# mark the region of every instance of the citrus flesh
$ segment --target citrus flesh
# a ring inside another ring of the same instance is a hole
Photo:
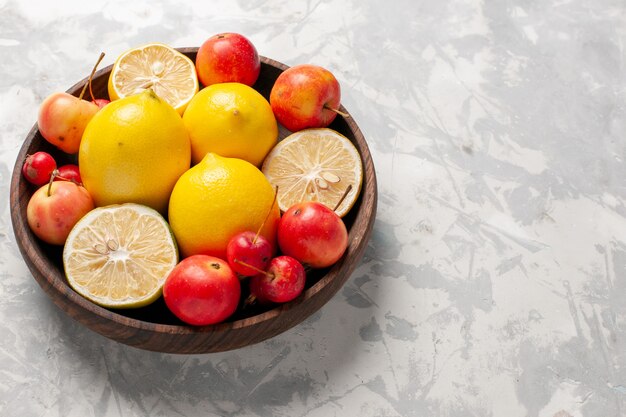
[[[158,212],[145,206],[128,203],[98,208],[91,211],[81,219],[71,231],[63,250],[63,263],[69,285],[79,294],[98,305],[111,308],[131,308],[144,306],[156,300],[161,294],[165,280],[178,261],[178,253],[176,243],[165,220]]]
[[[322,128],[318,129],[306,129],[293,133],[278,143],[267,156],[262,167],[262,171],[272,186],[278,187],[277,202],[283,212],[293,205],[305,201],[319,201],[334,211],[341,217],[345,216],[354,204],[360,192],[362,181],[362,164],[358,151],[348,138],[331,129]],[[350,189],[342,200],[343,195]]]
[[[229,240],[236,234],[246,231],[257,231],[263,225],[260,233],[274,245],[276,241],[276,231],[280,213],[278,207],[274,202],[274,190],[260,170],[249,162],[236,158],[226,158],[210,152],[204,159],[181,176],[173,189],[169,204],[168,218],[182,255],[187,256],[198,254],[204,254],[226,259],[226,248]]]
[[[151,88],[156,94],[167,102],[182,115],[191,99],[199,90],[199,86],[195,66],[192,60],[183,54],[166,45],[158,43],[152,43],[128,50],[119,56],[113,66],[109,79],[108,88],[109,96],[112,101],[139,93]]]
[[[97,113],[88,125],[82,139],[79,151],[79,164],[81,177],[84,185],[92,196],[97,207],[130,202],[147,205],[165,214],[171,191],[179,177],[189,168],[191,155],[189,139],[181,118],[172,107],[149,89],[139,94],[111,102]]]
[[[278,136],[278,126],[269,102],[259,93],[251,87],[240,83],[218,83],[204,88],[193,98],[183,116],[183,121],[189,134],[192,150],[192,160],[194,164],[199,162],[209,151],[222,156],[244,159],[256,166],[260,166],[263,160],[272,147],[276,144]]]

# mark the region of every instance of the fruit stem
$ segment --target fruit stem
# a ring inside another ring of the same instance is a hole
[[[325,104],[323,107],[328,110],[330,110],[345,118],[349,117],[349,114],[345,112],[343,112],[337,109],[331,107]]]
[[[253,304],[257,301],[257,297],[253,294],[249,294],[248,297],[246,297],[243,304],[244,308]]]
[[[272,203],[264,220],[256,233],[254,239],[253,237],[252,244],[254,245],[256,242],[259,236],[271,213],[274,205],[276,203],[278,188],[278,186],[276,186],[274,195]]]
[[[333,209],[333,211],[336,211],[344,200],[348,194],[351,190],[353,185],[349,184],[342,196],[336,205]]]
[[[275,278],[274,274],[270,273],[245,262],[235,258],[233,262],[240,264],[260,273],[265,275],[271,279]]]
[[[101,53],[97,61],[92,70],[90,75],[81,92],[78,98],[82,99],[86,91],[87,87],[89,87],[92,100],[94,100],[93,91],[92,93],[91,86],[91,82],[94,74],[99,64],[102,60],[104,56],[104,52],[101,52]]]
[[[51,195],[51,187],[54,180],[57,175],[58,177],[58,172],[60,172],[56,169],[55,168],[51,174],[50,179],[48,185],[47,192],[47,196],[50,197]]]

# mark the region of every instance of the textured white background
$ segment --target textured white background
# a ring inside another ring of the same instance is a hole
[[[395,0],[383,2],[351,0],[307,1],[34,1],[0,0],[0,265],[0,414],[8,416],[482,416],[601,417],[626,415],[626,170],[624,166],[626,121],[626,3],[622,0]],[[289,64],[314,63],[334,71],[343,88],[343,101],[365,134],[377,169],[380,194],[376,225],[365,257],[347,284],[322,310],[292,330],[259,345],[222,354],[182,356],[146,352],[112,342],[78,325],[52,304],[34,281],[18,252],[11,227],[8,202],[10,174],[23,139],[36,120],[37,107],[47,94],[65,89],[87,75],[100,51],[106,52],[103,67],[128,48],[154,40],[178,46],[196,46],[219,31],[241,32],[252,40],[261,54]]]

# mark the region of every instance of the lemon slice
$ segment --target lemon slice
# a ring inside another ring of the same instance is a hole
[[[101,306],[113,308],[127,308],[140,307],[154,301],[161,295],[163,285],[167,277],[178,261],[178,250],[168,225],[162,216],[154,210],[146,206],[130,203],[96,208],[83,217],[70,232],[63,251],[63,261],[68,283],[80,295]]]
[[[152,43],[146,45],[130,49],[118,57],[113,67],[109,78],[108,89],[110,99],[114,100],[139,93],[147,89],[151,89],[161,98],[171,105],[182,115],[189,102],[199,90],[199,85],[195,65],[187,56],[166,45],[158,43]]]
[[[267,156],[262,167],[262,171],[274,187],[278,187],[277,200],[278,205],[283,212],[294,204],[306,201],[318,201],[333,209],[341,217],[348,213],[359,195],[362,182],[362,165],[359,153],[349,139],[332,129],[321,128],[301,130],[290,135],[277,144]],[[344,199],[340,200],[348,188],[351,187]],[[341,200],[340,206],[335,208]]]

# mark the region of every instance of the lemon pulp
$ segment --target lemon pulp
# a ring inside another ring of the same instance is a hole
[[[178,261],[177,246],[167,223],[159,213],[145,206],[128,203],[94,209],[82,218],[71,231],[63,250],[63,263],[69,285],[78,293],[89,300],[101,306],[115,308],[128,308],[144,306],[160,297],[165,280]]]
[[[333,209],[341,217],[348,213],[358,197],[362,182],[362,164],[357,148],[344,136],[328,127],[318,129],[307,129],[295,132],[278,143],[267,156],[262,167],[262,171],[272,185],[278,187],[277,202],[283,212],[293,205],[305,201],[318,201]]]
[[[199,89],[199,85],[196,72],[195,65],[187,56],[164,44],[153,43],[130,49],[120,55],[114,64],[109,78],[108,89],[111,100],[115,100],[136,94],[151,88],[156,94],[177,110],[179,114],[183,114],[188,104]]]

